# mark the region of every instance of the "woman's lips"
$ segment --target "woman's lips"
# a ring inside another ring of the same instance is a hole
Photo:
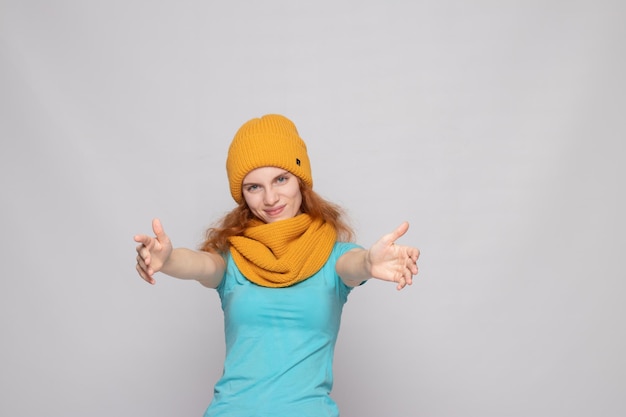
[[[283,211],[285,207],[285,205],[281,206],[276,208],[264,210],[267,215],[271,217],[275,217],[281,214]]]

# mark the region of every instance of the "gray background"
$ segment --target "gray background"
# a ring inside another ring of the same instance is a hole
[[[399,294],[391,283],[371,282],[350,294],[336,352],[334,393],[344,416],[626,416],[625,272],[624,115],[626,108],[624,2],[615,1],[247,1],[0,1],[0,7],[0,182],[2,194],[0,225],[2,279],[0,285],[0,416],[200,416],[208,404],[224,358],[222,316],[216,291],[160,275],[154,288],[135,274],[133,234],[150,232],[150,219],[160,217],[176,246],[197,247],[206,227],[234,206],[228,192],[224,166],[228,143],[242,122],[265,113],[283,113],[295,121],[311,152],[316,191],[346,208],[365,247],[406,219],[412,224],[404,241],[422,249],[420,280]]]

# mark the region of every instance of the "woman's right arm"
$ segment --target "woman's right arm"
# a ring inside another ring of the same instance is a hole
[[[140,276],[150,284],[156,284],[153,275],[158,271],[180,279],[195,280],[210,288],[216,288],[220,283],[223,277],[225,269],[225,261],[219,254],[182,248],[173,249],[170,239],[165,233],[159,219],[153,219],[152,226],[155,237],[144,235],[135,235],[134,240],[139,243],[136,249],[138,254],[136,269]]]

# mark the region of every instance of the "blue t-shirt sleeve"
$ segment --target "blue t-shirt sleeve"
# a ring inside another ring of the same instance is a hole
[[[229,277],[229,273],[231,274],[233,273],[229,270],[235,265],[229,252],[224,253],[226,254],[222,254],[226,266],[223,277],[216,289],[221,297],[224,295],[224,291],[226,286],[226,282]]]
[[[344,254],[349,251],[353,249],[358,248],[363,249],[360,245],[350,242],[337,242],[331,253],[329,260],[332,264],[334,270],[337,260]],[[354,287],[351,287],[345,284],[339,275],[334,271],[336,282],[336,286],[338,290],[341,297],[346,300],[348,295]]]

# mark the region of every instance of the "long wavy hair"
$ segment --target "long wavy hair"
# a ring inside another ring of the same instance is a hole
[[[220,253],[227,253],[229,249],[230,244],[228,239],[232,236],[242,235],[245,230],[250,224],[255,217],[243,199],[237,207],[227,214],[212,227],[206,231],[205,240],[199,249],[207,252]],[[345,214],[343,209],[339,206],[324,199],[298,178],[302,197],[301,212],[309,215],[314,220],[321,219],[332,225],[335,229],[337,233],[337,240],[346,242],[354,240],[354,232],[345,219]]]

